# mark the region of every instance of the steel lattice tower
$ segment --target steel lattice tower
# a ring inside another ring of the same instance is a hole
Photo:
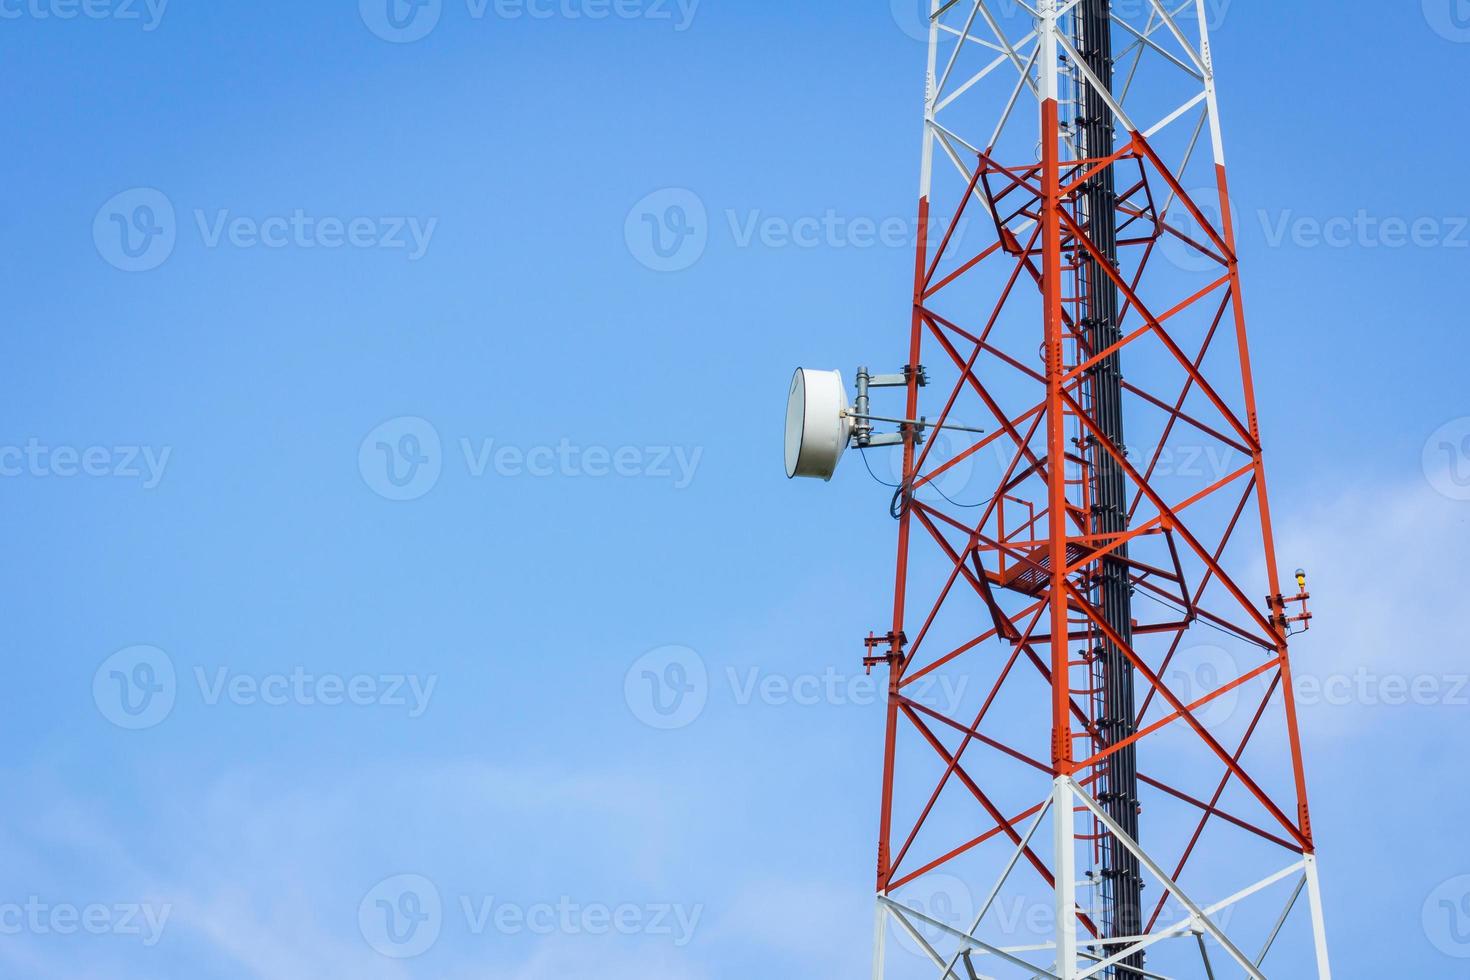
[[[869,641],[868,666],[888,670],[889,688],[879,849],[876,977],[1096,977],[1331,976],[1287,640],[1308,622],[1305,586],[1286,596],[1277,566],[1225,166],[1206,0],[1069,0],[931,0],[918,245],[908,363],[906,424],[892,630]],[[962,701],[938,705],[924,693],[945,677],[977,682]],[[1051,926],[1017,931],[1013,909],[1044,902]]]

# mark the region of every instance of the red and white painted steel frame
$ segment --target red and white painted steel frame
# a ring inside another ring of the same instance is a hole
[[[1131,953],[1174,939],[1199,944],[1199,976],[1211,975],[1209,946],[1249,976],[1264,979],[1293,914],[1321,980],[1331,976],[1287,638],[1289,626],[1275,551],[1226,172],[1206,0],[1143,0],[1113,17],[1128,83],[1107,97],[1121,127],[1116,152],[1106,159],[1078,160],[1064,116],[1066,87],[1095,84],[1071,42],[1065,19],[1077,0],[931,0],[914,300],[910,328],[906,418],[946,419],[956,404],[992,413],[994,431],[948,454],[910,439],[901,450],[909,500],[900,515],[891,631],[872,657],[889,673],[879,847],[875,980],[886,977],[892,930],[909,938],[943,979],[966,980],[977,961],[1022,975],[1079,980],[1100,975]],[[1108,542],[1089,532],[1083,441],[1100,438],[1084,410],[1086,369],[1109,352],[1089,351],[1073,318],[1076,259],[1095,253],[1074,202],[1089,174],[1106,165],[1129,172],[1117,206],[1132,254],[1112,274],[1126,308],[1121,349],[1149,343],[1173,356],[1185,385],[1141,371],[1125,380],[1130,399],[1168,418],[1163,437],[1144,467],[1110,446],[1128,478],[1134,508],[1126,537]],[[1111,822],[1091,789],[1114,747],[1097,743],[1085,697],[1087,663],[1076,660],[1072,643],[1101,637],[1119,645],[1134,664],[1140,687],[1140,779],[1161,798],[1198,813],[1199,824],[1182,853],[1152,853]],[[1105,831],[1119,836],[1163,892],[1143,935],[1104,942],[1077,891],[1088,843]],[[1169,565],[1135,564],[1135,584],[1183,617],[1137,628],[1155,649],[1131,649],[1110,631],[1087,586],[1090,568],[1126,541],[1173,555]],[[968,930],[941,921],[900,897],[928,874],[951,873],[987,843],[1009,841],[986,880],[974,879],[980,916]],[[1186,704],[1164,681],[1171,661],[1201,627],[1227,634],[1262,658]],[[982,925],[1002,894],[1025,874],[1054,893],[1055,935],[1046,943],[1007,947],[980,939]],[[1013,687],[1014,669],[1039,671],[1049,686],[1050,745],[1013,745],[985,730],[986,712]],[[1263,877],[1223,894],[1211,880],[1187,878],[1211,845],[1206,827],[1239,832],[1282,857]],[[999,443],[1015,455],[980,510],[960,512],[924,490],[945,471]],[[910,685],[933,671],[974,665],[973,676],[991,676],[1004,661],[979,718],[949,717],[910,696]],[[1182,493],[1157,477],[1166,443],[1182,432],[1226,446],[1246,461]],[[1218,787],[1209,801],[1149,773],[1149,754],[1165,730],[1194,744],[1220,767]],[[964,754],[978,744],[1003,754],[1050,783],[1028,810],[1008,814],[994,800],[995,774],[970,768]],[[947,792],[975,802],[983,834],[921,856],[916,844]],[[932,653],[924,644],[940,611],[964,598],[987,609],[991,627],[958,649]],[[994,305],[962,324],[940,301],[981,268],[1009,273]],[[1197,715],[1217,699],[1263,692],[1244,737],[1229,745]],[[1223,913],[1285,887],[1291,896],[1267,936],[1233,936]],[[1034,314],[1037,294],[1042,308],[1035,330],[1045,365],[1038,371],[991,339],[996,323]],[[1169,243],[1212,265],[1197,288],[1156,285],[1149,270]],[[907,745],[935,753],[943,775],[925,804],[898,775]],[[926,354],[954,369],[957,379],[938,413],[917,381]],[[1213,155],[1213,202],[1183,185],[1205,132]],[[931,545],[950,574],[937,594],[911,579],[918,549]],[[993,379],[1006,372],[1036,395],[1023,410],[1002,410]],[[1284,769],[1274,789],[1242,760],[1265,740]],[[987,247],[958,252],[956,230],[969,215],[995,231]],[[1206,332],[1194,354],[1174,328],[1191,318]],[[943,209],[934,200],[939,174],[959,180]],[[1221,802],[1231,786],[1251,806],[1231,813]],[[1031,517],[1007,527],[1007,509],[1019,500]],[[1165,898],[1187,910],[1178,921],[1164,921]],[[1206,534],[1205,513],[1229,516]],[[1030,307],[1016,302],[1033,285]]]

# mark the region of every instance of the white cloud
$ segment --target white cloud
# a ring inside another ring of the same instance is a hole
[[[1445,499],[1423,483],[1389,488],[1354,489],[1310,513],[1290,516],[1282,523],[1278,551],[1284,563],[1301,564],[1308,572],[1314,618],[1311,631],[1295,639],[1291,650],[1299,685],[1336,678],[1337,694],[1348,696],[1346,703],[1307,705],[1313,728],[1339,730],[1357,724],[1364,711],[1394,707],[1398,688],[1384,688],[1384,678],[1431,679],[1443,697],[1449,697],[1454,677],[1470,673],[1470,640],[1461,611],[1468,591],[1465,555],[1470,552],[1470,504]],[[1410,704],[1408,711],[1437,706]]]
[[[413,967],[381,958],[357,933],[357,907],[365,890],[419,856],[432,856],[436,874],[457,871],[441,857],[460,849],[465,867],[481,869],[524,861],[526,855],[500,845],[500,839],[525,839],[552,818],[580,820],[597,833],[558,845],[567,855],[561,870],[583,874],[606,839],[626,839],[636,846],[605,854],[614,871],[637,865],[639,847],[658,845],[669,817],[653,782],[638,773],[601,770],[558,772],[455,763],[430,768],[407,764],[327,773],[273,768],[225,773],[209,784],[166,799],[147,795],[147,840],[128,847],[119,828],[51,785],[44,795],[49,807],[2,842],[13,866],[29,867],[67,892],[106,892],[171,906],[164,944],[149,950],[67,944],[54,960],[51,946],[17,936],[3,945],[3,956],[27,976],[72,979],[94,968],[113,979],[161,975],[170,963],[273,980],[388,980],[419,975]],[[701,980],[671,948],[640,954],[598,947],[597,973],[607,979],[656,976],[670,980]],[[553,949],[537,953],[515,978],[564,977],[571,953]],[[460,943],[443,940],[433,954],[438,966],[490,941],[456,930]],[[63,873],[57,852],[84,861],[85,872]],[[13,785],[47,780],[12,773]]]

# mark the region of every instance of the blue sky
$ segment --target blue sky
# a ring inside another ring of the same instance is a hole
[[[878,626],[892,565],[888,494],[850,464],[830,486],[788,485],[779,462],[782,400],[791,367],[901,359],[909,293],[923,57],[903,4],[443,0],[435,21],[390,21],[370,3],[0,0],[0,81],[7,92],[1,242],[0,510],[11,560],[1,563],[10,680],[0,731],[8,745],[0,841],[0,973],[37,978],[552,978],[854,977],[868,964],[881,710],[860,676],[861,637]],[[1464,976],[1470,956],[1470,864],[1461,832],[1470,695],[1461,603],[1470,533],[1470,395],[1466,395],[1463,286],[1470,257],[1464,131],[1439,93],[1460,91],[1470,60],[1470,11],[1450,0],[1376,7],[1234,2],[1217,5],[1216,54],[1283,562],[1313,568],[1318,624],[1298,648],[1298,670],[1348,685],[1303,708],[1315,813],[1341,976]],[[379,900],[434,927],[415,958],[380,931]],[[640,697],[648,674],[699,692],[675,707]],[[1426,696],[1402,704],[1387,677],[1420,681]]]

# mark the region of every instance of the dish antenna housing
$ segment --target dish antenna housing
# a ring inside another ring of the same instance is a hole
[[[792,378],[787,405],[785,439],[785,464],[788,478],[817,478],[829,481],[851,439],[852,429],[847,391],[841,372],[798,368]]]
[[[916,371],[907,368],[901,373],[873,375],[866,366],[857,368],[856,403],[851,403],[841,372],[798,368],[794,374],[788,396],[785,438],[785,463],[788,478],[818,478],[829,482],[848,444],[856,444],[859,449],[903,445],[911,434],[915,447],[923,444],[929,424],[925,418],[907,419],[869,414],[871,388],[907,388],[916,374],[919,388],[928,385],[927,371],[920,365]],[[873,422],[893,423],[899,426],[898,432],[877,434]],[[942,428],[981,433],[985,430],[947,423]]]

